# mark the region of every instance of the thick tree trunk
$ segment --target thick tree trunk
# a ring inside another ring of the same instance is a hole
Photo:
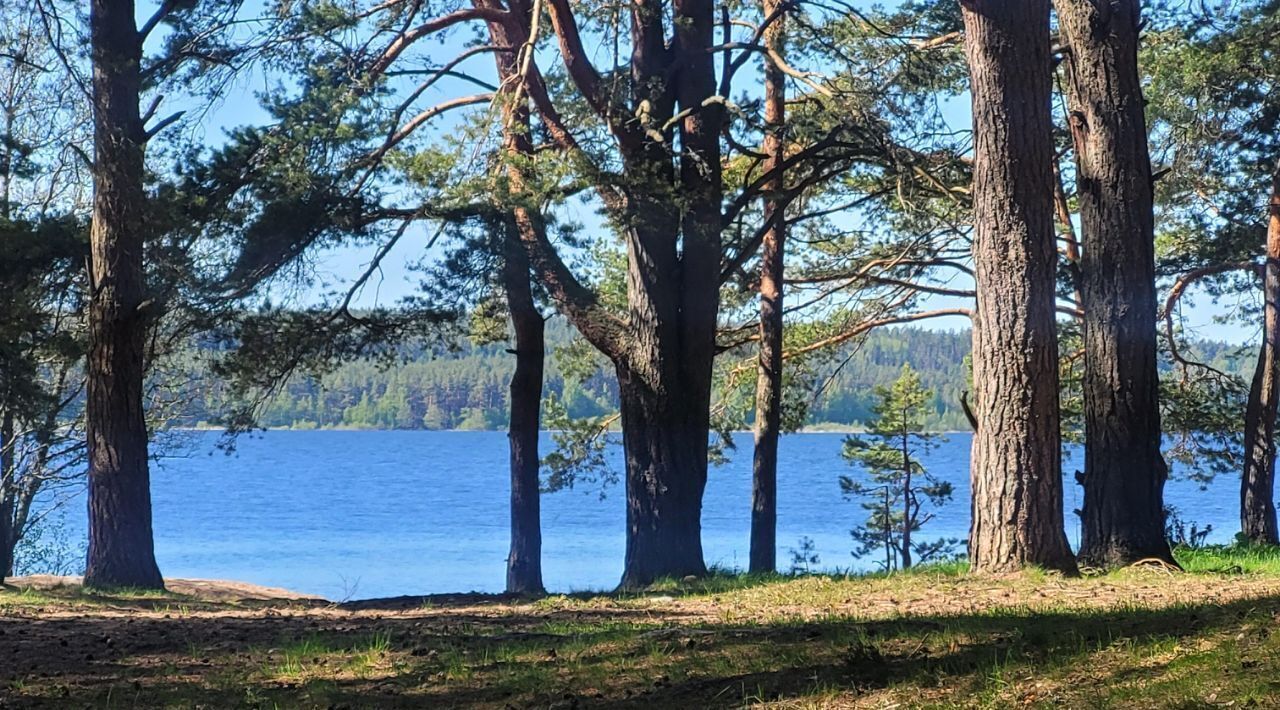
[[[785,205],[782,194],[785,189],[785,177],[778,175],[765,186],[764,220],[769,226],[761,242],[759,352],[756,390],[755,433],[753,456],[753,491],[749,567],[752,573],[770,573],[776,571],[777,477],[778,450],[781,426],[784,313],[783,300],[786,228]],[[776,62],[767,59],[765,63],[765,119],[767,128],[762,147],[768,157],[764,170],[778,170],[785,160],[785,75]],[[781,52],[784,38],[784,16],[778,15],[764,31],[764,44],[775,52]],[[780,0],[763,0],[763,17],[770,18],[782,10]]]
[[[1163,490],[1168,471],[1162,455],[1157,364],[1152,177],[1138,61],[1140,3],[1136,0],[1118,0],[1105,5],[1086,0],[1056,0],[1060,27],[1068,46],[1068,93],[1077,169],[1076,179],[1083,239],[1081,270],[1085,364],[1083,378],[1085,438],[1084,496],[1080,561],[1094,567],[1117,567],[1150,557],[1173,562],[1164,529]]]
[[[643,587],[660,578],[706,574],[700,536],[701,502],[706,483],[712,377],[718,309],[723,186],[721,177],[720,134],[725,110],[720,104],[706,101],[717,93],[713,53],[694,49],[714,47],[714,3],[710,0],[675,0],[673,21],[678,45],[690,49],[674,53],[675,96],[680,107],[691,111],[679,123],[680,149],[676,181],[664,183],[671,170],[666,146],[650,141],[632,163],[628,182],[628,333],[621,351],[612,354],[619,378],[627,490],[627,546],[621,588]],[[647,77],[656,68],[648,51],[662,52],[660,39],[633,60],[633,71]]]
[[[148,464],[148,440],[143,404],[145,318],[142,312],[145,288],[143,266],[145,195],[143,177],[144,128],[139,113],[141,44],[134,17],[134,3],[127,0],[92,0],[90,11],[93,74],[95,147],[93,221],[91,232],[91,297],[89,307],[90,348],[87,359],[86,429],[89,461],[88,486],[89,542],[85,581],[86,585],[162,588],[164,584],[154,558]]]
[[[571,4],[564,0],[551,0],[545,5],[571,82],[617,140],[622,173],[595,186],[625,241],[628,255],[626,315],[614,313],[574,277],[553,246],[533,229],[519,232],[543,285],[585,338],[614,362],[619,379],[626,465],[627,551],[622,587],[645,586],[660,577],[705,573],[700,537],[701,500],[706,481],[712,375],[719,304],[723,188],[720,143],[726,110],[717,99],[713,0],[676,0],[668,6],[653,0],[638,0],[631,5],[630,77],[632,110],[619,115],[616,96],[606,96],[583,42]],[[537,72],[528,72],[524,82],[554,140],[562,148],[576,154],[581,148],[565,128]],[[670,120],[677,126],[678,140],[653,135]],[[525,42],[530,24],[524,23],[509,41]],[[524,17],[526,4],[512,1],[513,13]],[[663,26],[669,21],[676,37],[669,43]]]
[[[626,467],[627,511],[627,537],[624,574],[620,585],[623,589],[644,587],[661,578],[682,578],[689,575],[699,576],[706,573],[700,535],[700,516],[707,469],[707,428],[698,426],[698,407],[705,406],[696,398],[682,397],[677,391],[658,396],[634,373],[619,367],[618,374]]]
[[[1274,485],[1276,458],[1276,443],[1275,438],[1277,411],[1280,400],[1280,329],[1280,167],[1273,176],[1270,199],[1264,280],[1264,320],[1263,339],[1245,414],[1245,459],[1241,490],[1241,532],[1246,539],[1257,544],[1280,545],[1274,499]]]
[[[1056,257],[1053,226],[1053,154],[1050,117],[1049,0],[968,0],[963,3],[965,46],[971,79],[975,142],[973,199],[975,231],[974,252],[978,304],[974,320],[973,369],[978,427],[972,445],[972,524],[969,546],[970,563],[975,572],[1004,572],[1032,564],[1071,572],[1076,566],[1064,532],[1060,445],[1054,286]]]
[[[544,591],[541,567],[540,493],[539,456],[540,409],[543,387],[544,351],[544,319],[535,304],[531,288],[528,258],[517,237],[513,233],[505,238],[504,286],[515,337],[516,368],[510,383],[510,419],[509,423],[511,544],[507,564],[506,592],[517,594],[538,594]]]

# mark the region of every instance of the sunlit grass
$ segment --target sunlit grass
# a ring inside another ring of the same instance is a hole
[[[1280,548],[1252,545],[1233,544],[1235,545],[1217,545],[1194,548],[1182,547],[1175,549],[1175,558],[1186,571],[1195,573],[1280,575]]]
[[[386,632],[376,632],[366,637],[351,639],[313,635],[298,642],[258,651],[268,659],[261,671],[262,676],[269,679],[299,681],[316,678],[351,675],[361,678],[367,678],[389,665],[392,654],[391,636]]]
[[[71,688],[39,673],[22,673],[0,691],[63,705],[119,705],[121,681],[129,685],[129,706],[363,707],[368,706],[571,706],[577,702],[665,707],[714,707],[762,704],[784,707],[1151,707],[1266,706],[1280,695],[1280,634],[1269,631],[1280,616],[1280,554],[1254,548],[1214,548],[1176,553],[1187,574],[1165,569],[1136,569],[1076,578],[1038,570],[1000,577],[971,576],[961,561],[890,574],[741,575],[720,571],[698,580],[665,580],[636,593],[555,595],[536,600],[437,601],[392,611],[292,608],[285,614],[174,597],[109,606],[114,619],[124,610],[175,631],[172,645],[121,659],[97,685],[85,675]],[[90,601],[68,590],[4,591],[0,600],[28,618],[65,607],[88,623],[102,623]],[[184,625],[217,624],[217,609],[235,612],[240,634],[258,629],[251,641],[192,640],[183,636]],[[190,602],[200,613],[178,614]]]

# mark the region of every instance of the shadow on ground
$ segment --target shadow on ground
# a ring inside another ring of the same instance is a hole
[[[1116,611],[994,612],[860,621],[847,618],[750,624],[718,622],[655,607],[559,605],[539,602],[511,605],[509,599],[462,596],[398,599],[339,606],[311,602],[220,604],[171,597],[147,598],[77,595],[72,602],[9,608],[0,620],[0,707],[116,706],[451,707],[725,706],[835,694],[849,701],[889,688],[943,688],[957,697],[975,699],[994,692],[992,679],[1011,668],[1039,670],[1068,668],[1110,648],[1176,644],[1241,629],[1266,629],[1280,613],[1280,595],[1224,603]],[[1091,662],[1091,682],[1105,684],[1159,678],[1165,667],[1159,662],[1108,667]],[[1246,659],[1259,674],[1276,670]]]

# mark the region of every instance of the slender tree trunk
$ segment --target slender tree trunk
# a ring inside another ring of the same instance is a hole
[[[507,565],[506,592],[520,594],[538,594],[544,591],[541,568],[540,486],[538,449],[544,362],[544,319],[535,304],[531,288],[528,258],[517,237],[510,235],[505,238],[504,286],[515,337],[516,368],[510,383],[510,411],[509,432],[511,491],[511,545]]]
[[[1054,161],[1054,175],[1055,179],[1054,192],[1055,211],[1062,228],[1061,238],[1064,242],[1064,258],[1072,288],[1072,298],[1077,308],[1081,308],[1084,301],[1082,277],[1080,267],[1080,247],[1073,222],[1058,162]]]
[[[90,9],[94,103],[94,204],[91,237],[91,298],[89,306],[90,347],[87,359],[86,427],[89,463],[88,484],[89,542],[85,581],[88,586],[164,587],[154,556],[148,462],[148,438],[143,406],[144,344],[144,257],[145,201],[143,163],[145,133],[139,113],[141,45],[131,0],[93,0]]]
[[[1074,141],[1083,243],[1081,259],[1085,361],[1083,380],[1085,447],[1083,522],[1080,561],[1095,567],[1116,567],[1150,557],[1173,562],[1164,527],[1163,491],[1168,469],[1162,456],[1157,363],[1152,176],[1138,60],[1140,4],[1137,0],[1121,0],[1100,4],[1087,0],[1056,0],[1060,27],[1068,46],[1070,125]]]
[[[966,0],[963,4],[966,52],[971,79],[975,142],[973,201],[975,230],[974,257],[978,299],[974,324],[973,367],[978,427],[972,444],[972,524],[968,553],[975,572],[1004,572],[1032,564],[1071,572],[1076,566],[1064,532],[1060,447],[1054,283],[1056,255],[1053,226],[1053,154],[1050,112],[1049,0]]]
[[[753,460],[753,493],[749,569],[752,573],[770,573],[776,571],[777,531],[777,475],[778,451],[781,428],[784,315],[783,300],[786,227],[785,206],[782,195],[786,181],[780,173],[765,186],[764,221],[769,225],[761,244],[761,258],[759,346]],[[762,149],[768,156],[765,171],[778,170],[785,160],[785,75],[775,61],[766,58],[764,75],[766,132]],[[764,44],[775,52],[782,52],[784,37],[784,15],[778,15],[764,31]],[[763,0],[763,16],[768,19],[782,10],[780,0]]]
[[[12,407],[12,392],[6,390],[3,415],[0,419],[0,584],[12,574],[14,551],[16,544],[17,530],[14,525],[14,518],[17,488],[16,471],[16,445],[13,440],[15,425]],[[12,216],[11,197],[13,174],[12,145],[0,146],[0,180],[4,180],[0,188],[0,217],[9,222]],[[14,109],[11,105],[5,113],[5,136],[13,136],[15,117]]]
[[[883,525],[884,541],[886,556],[886,572],[892,572],[896,569],[892,539],[892,532],[890,497],[890,489],[887,484],[883,489],[884,493],[883,512]]]
[[[6,409],[0,419],[0,584],[13,573],[14,553],[17,535],[17,530],[14,525],[16,501],[18,486],[16,471],[15,421],[12,412]]]
[[[911,549],[911,531],[913,515],[912,506],[912,472],[909,445],[909,433],[904,433],[901,447],[903,458],[904,471],[903,488],[904,516],[902,532],[902,569],[908,569],[912,566]],[[904,412],[904,423],[907,421]]]
[[[518,49],[525,38],[514,36],[504,23],[489,23],[491,36],[507,50],[495,55],[499,77],[510,93],[504,117],[504,149],[508,157],[507,172],[512,194],[508,199],[515,203],[503,233],[503,284],[515,338],[516,368],[510,383],[510,416],[508,433],[510,457],[510,548],[507,563],[506,592],[516,594],[540,594],[544,592],[541,559],[539,440],[545,354],[545,322],[534,301],[529,256],[521,240],[524,233],[534,243],[545,239],[545,219],[536,209],[529,207],[527,164],[536,155],[531,137],[531,117],[523,85],[519,84]],[[516,1],[510,8],[522,18],[522,26],[529,26],[532,8]]]
[[[1280,282],[1280,166],[1273,175],[1269,207],[1269,219],[1264,277],[1264,328],[1258,363],[1252,383],[1245,416],[1245,459],[1241,490],[1241,531],[1246,539],[1257,544],[1280,545],[1274,499],[1274,486],[1276,459],[1276,443],[1275,439],[1277,410],[1280,403]]]

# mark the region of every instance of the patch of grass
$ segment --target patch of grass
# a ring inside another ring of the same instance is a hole
[[[760,588],[765,588],[802,580],[824,580],[830,582],[844,582],[860,580],[908,580],[942,578],[959,578],[968,572],[968,562],[962,559],[915,566],[910,569],[891,572],[875,571],[852,573],[754,574],[712,568],[706,576],[681,579],[667,578],[659,579],[643,590],[618,593],[610,596],[614,601],[631,597],[642,599],[656,595],[677,596],[710,596],[727,594]]]
[[[268,659],[261,671],[261,676],[268,679],[301,681],[311,679],[351,675],[365,679],[387,664],[392,651],[390,633],[378,630],[369,636],[352,639],[334,636],[311,635],[300,641],[261,651]]]
[[[67,584],[47,587],[0,587],[0,606],[65,606],[91,608],[118,606],[145,608],[158,608],[176,605],[207,605],[194,597],[163,590],[128,588],[100,589]]]
[[[360,707],[617,705],[668,707],[714,707],[767,704],[783,707],[1143,707],[1272,706],[1280,693],[1280,632],[1272,633],[1280,612],[1280,554],[1251,548],[1177,552],[1188,574],[1141,568],[1076,579],[1038,570],[1005,577],[968,576],[962,562],[885,575],[742,576],[718,573],[701,580],[667,580],[641,593],[556,596],[535,600],[434,601],[431,605],[361,609],[218,605],[198,600],[161,599],[154,605],[91,607],[74,595],[4,591],[0,605],[27,596],[22,618],[74,608],[56,624],[31,625],[32,634],[0,635],[0,657],[40,659],[0,670],[0,694],[52,705]],[[58,673],[74,673],[75,682],[61,682]],[[191,614],[171,614],[190,602]]]
[[[1280,548],[1245,544],[1207,546],[1194,548],[1186,547],[1174,548],[1175,558],[1186,571],[1198,573],[1233,574],[1259,574],[1280,576]]]

